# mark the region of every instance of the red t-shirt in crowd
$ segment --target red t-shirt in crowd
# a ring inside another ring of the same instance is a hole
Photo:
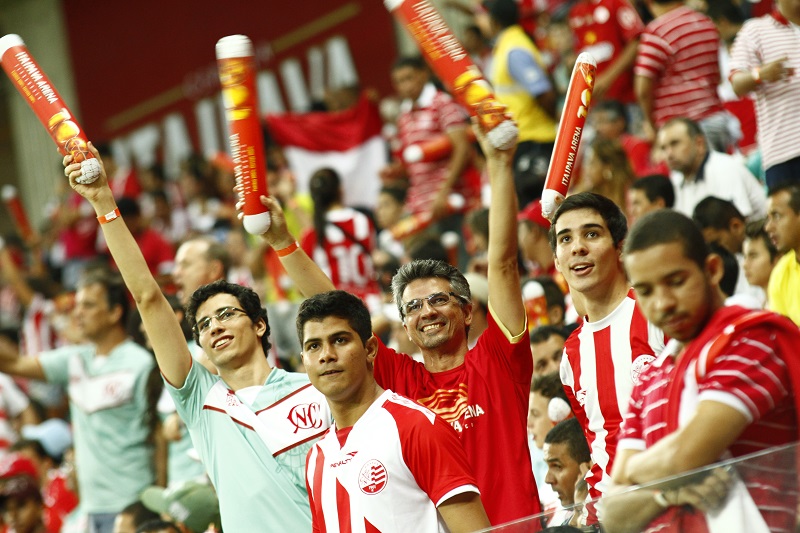
[[[491,523],[495,525],[539,513],[541,509],[527,446],[527,416],[530,385],[533,371],[532,357],[526,331],[514,344],[508,340],[490,311],[487,330],[480,336],[475,347],[468,351],[463,364],[451,370],[436,373],[430,372],[420,363],[381,344],[374,365],[375,378],[381,386],[413,399],[449,422],[459,434],[480,490],[483,503]]]

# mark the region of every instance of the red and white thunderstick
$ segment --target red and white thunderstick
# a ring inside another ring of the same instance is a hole
[[[9,185],[5,185],[2,189],[2,198],[11,216],[15,226],[20,236],[24,241],[29,242],[33,236],[33,230],[23,205],[18,195],[16,187]]]
[[[255,78],[256,70],[253,46],[249,38],[243,35],[232,35],[220,39],[216,45],[216,55],[229,132],[229,138],[232,158],[235,166],[234,172],[243,202],[243,226],[249,234],[260,235],[267,231],[271,222],[269,211],[260,202],[260,195],[268,195],[266,176],[266,165],[261,124],[259,120]]]
[[[87,145],[88,141],[83,131],[52,84],[31,55],[20,36],[15,34],[9,34],[0,38],[0,63],[13,84],[30,106],[45,127],[63,155],[73,155],[73,163],[81,163],[82,175],[75,180],[79,183],[88,184],[93,182],[100,176],[100,164],[89,151]]]
[[[566,198],[577,156],[578,150],[590,103],[596,72],[596,60],[589,54],[584,52],[578,56],[571,77],[548,171],[541,199],[543,217],[551,220],[559,204]]]
[[[518,127],[506,112],[506,107],[495,100],[493,90],[438,12],[428,0],[384,0],[384,4],[397,20],[402,24],[417,43],[428,65],[454,96],[460,100],[473,116],[477,116],[480,126],[494,148],[504,150],[513,147],[517,142]]]
[[[452,141],[448,134],[442,134],[427,141],[416,144],[411,144],[404,148],[402,155],[403,163],[410,164],[420,162],[426,162],[437,161],[450,155],[453,148]],[[466,129],[468,143],[474,143],[476,139],[474,131],[471,126]]]

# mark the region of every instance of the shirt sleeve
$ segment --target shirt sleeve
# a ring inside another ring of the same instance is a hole
[[[432,419],[420,411],[411,411],[407,408],[388,403],[386,409],[398,411],[402,414],[395,415],[398,425],[403,459],[420,487],[437,507],[451,497],[464,492],[479,492],[463,447],[454,429],[439,416],[433,415]]]
[[[528,93],[535,97],[544,94],[552,89],[552,85],[546,73],[530,52],[520,48],[515,48],[510,51],[508,55],[508,66],[509,72],[514,80],[525,88]]]
[[[175,402],[176,410],[187,427],[191,428],[196,426],[200,418],[207,393],[218,379],[214,376],[202,365],[193,360],[190,370],[182,387],[177,389],[164,379],[165,387]]]
[[[638,38],[644,29],[644,25],[640,17],[636,11],[627,0],[618,0],[616,11],[616,18],[617,26],[625,42],[627,43]]]
[[[487,315],[487,328],[481,336],[472,351],[475,357],[479,357],[485,360],[485,364],[493,364],[500,363],[506,370],[514,382],[529,387],[533,372],[533,360],[527,333],[527,327],[519,334],[515,336],[509,341],[500,324],[495,318],[490,305]],[[509,336],[514,334],[509,331]]]
[[[770,411],[790,394],[786,384],[791,383],[786,365],[775,352],[773,347],[778,345],[775,340],[776,332],[767,326],[759,326],[746,331],[738,338],[732,341],[723,353],[715,358],[708,372],[698,384],[699,392],[698,401],[712,400],[724,403],[738,410],[751,421],[756,421]]]
[[[38,360],[42,367],[47,382],[67,386],[69,383],[69,360],[72,355],[77,353],[77,347],[66,347],[43,353],[39,355]]]
[[[643,434],[643,415],[642,411],[643,405],[643,396],[642,391],[650,384],[651,369],[645,369],[640,377],[640,382],[635,385],[628,403],[628,408],[623,417],[618,436],[617,450],[638,450],[640,451],[645,449],[645,442]]]
[[[737,34],[732,49],[729,63],[730,73],[731,74],[738,70],[747,70],[754,67],[760,66],[762,62],[756,40],[756,35],[751,30],[753,25],[746,23]]]
[[[665,70],[671,56],[672,52],[667,42],[658,36],[651,33],[643,32],[641,36],[634,68],[634,75],[655,79],[660,76]]]
[[[415,361],[409,356],[398,352],[388,347],[378,338],[378,352],[374,364],[374,376],[376,381],[382,388],[397,391],[401,391],[403,395],[413,398],[417,398],[416,393],[423,384],[424,379],[430,379],[422,364]]]

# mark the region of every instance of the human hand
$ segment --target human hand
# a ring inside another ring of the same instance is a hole
[[[98,152],[90,141],[88,147],[90,151],[94,156],[95,160],[87,160],[82,163],[73,163],[73,156],[69,154],[63,157],[62,163],[65,168],[65,176],[69,179],[69,183],[73,190],[74,190],[93,204],[102,199],[105,199],[113,195],[108,185],[108,181],[104,166]],[[84,175],[86,169],[86,161],[95,161],[92,165],[99,165],[99,174],[96,179],[90,181],[90,177]]]
[[[266,196],[262,195],[260,198],[261,203],[268,209],[270,215],[271,221],[270,225],[267,231],[261,235],[267,243],[275,249],[282,249],[292,244],[295,240],[289,231],[286,222],[284,213],[278,200],[273,196]],[[240,194],[239,200],[236,204],[237,216],[241,221],[244,215],[242,211],[244,202]],[[235,188],[237,191],[238,184]]]
[[[714,469],[701,481],[661,492],[665,501],[672,506],[689,505],[705,513],[719,508],[725,503],[729,490],[734,478],[728,468],[720,467]]]
[[[790,77],[794,75],[794,68],[786,65],[788,59],[786,56],[779,59],[765,64],[760,67],[759,72],[761,79],[766,82],[788,81]]]

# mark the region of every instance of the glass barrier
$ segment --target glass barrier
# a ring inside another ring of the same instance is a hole
[[[798,455],[800,444],[772,448],[667,478],[629,488],[596,500],[590,500],[484,530],[503,533],[603,531],[607,533],[674,532],[697,533],[760,533],[800,531],[798,508]],[[600,525],[586,526],[587,516],[595,512],[600,518]]]

